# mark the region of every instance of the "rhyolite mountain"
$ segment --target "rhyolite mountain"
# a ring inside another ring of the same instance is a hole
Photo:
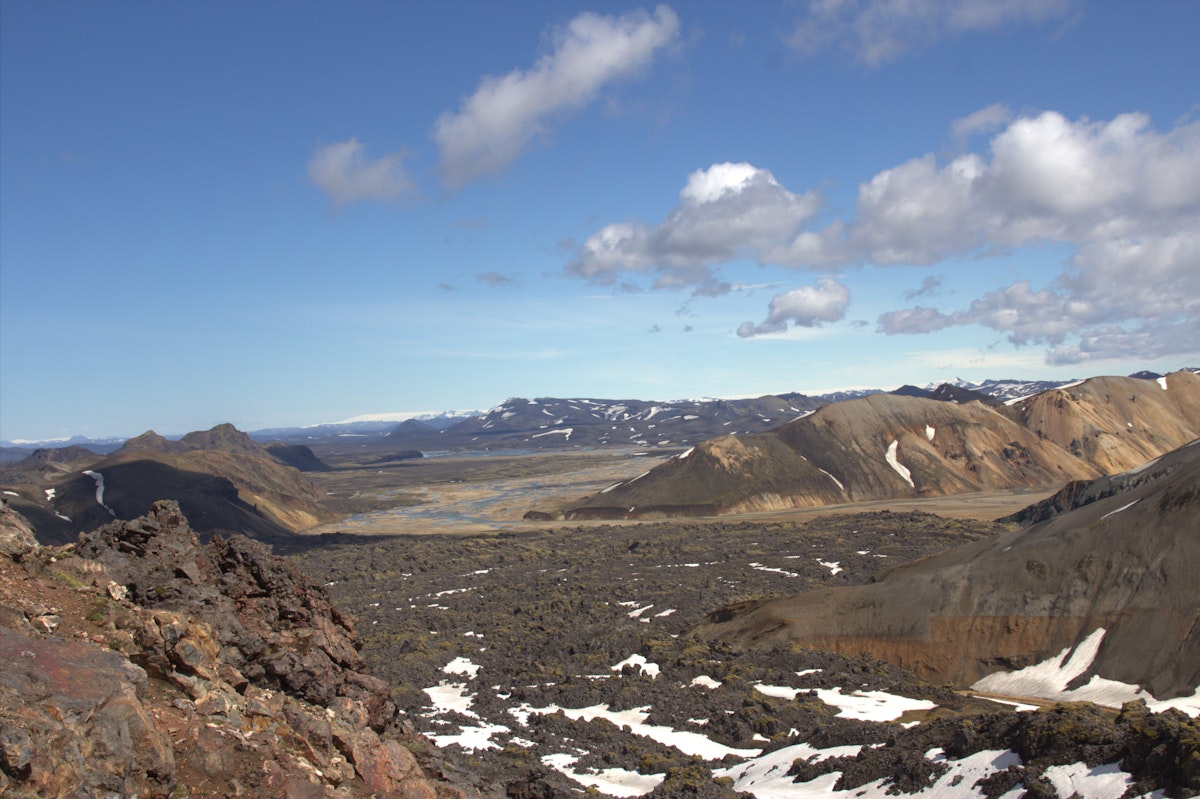
[[[1021,669],[1074,649],[1102,629],[1103,640],[1085,676],[1143,687],[1159,700],[1194,694],[1200,682],[1200,591],[1195,590],[1200,569],[1200,443],[1193,442],[1133,471],[1088,484],[1074,484],[1024,517],[1044,519],[1030,526],[955,547],[939,555],[897,567],[871,584],[825,590],[731,606],[716,611],[694,631],[702,637],[752,648],[788,644],[846,654],[869,654],[936,680],[967,687],[995,671]]]
[[[1009,405],[965,404],[893,394],[879,394],[824,406],[812,414],[760,434],[722,436],[704,442],[647,472],[561,509],[536,509],[570,519],[619,518],[731,513],[816,506],[873,500],[944,496],[973,491],[1053,486],[1132,468],[1200,436],[1200,377],[1187,370],[1152,380],[1105,376],[1046,391]]]
[[[298,466],[313,470],[325,466],[310,450],[293,445],[263,446],[229,424],[224,424],[171,441],[149,430],[107,456],[74,452],[75,457],[62,463],[70,468],[36,469],[43,462],[58,464],[36,455],[0,469],[0,481],[8,487],[6,497],[30,520],[42,543],[68,543],[78,534],[114,520],[138,517],[160,498],[178,500],[197,530],[207,535],[222,531],[242,532],[262,540],[280,540],[294,532],[334,518],[332,513],[321,506],[322,494]]]

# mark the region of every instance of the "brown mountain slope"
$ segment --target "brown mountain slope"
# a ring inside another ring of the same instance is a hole
[[[150,431],[132,440],[108,457],[97,457],[36,481],[14,486],[14,504],[30,519],[43,544],[72,542],[77,534],[118,518],[128,520],[146,512],[153,502],[166,496],[180,503],[198,531],[207,535],[218,532],[240,532],[267,541],[276,541],[292,533],[336,518],[336,514],[320,505],[323,496],[311,479],[273,456],[270,451],[230,425],[220,425],[208,431],[191,433],[175,443]]]
[[[111,454],[115,455],[148,450],[164,453],[179,453],[187,451],[189,447],[177,441],[168,440],[151,429],[142,434],[126,441],[122,447]]]
[[[59,448],[46,448],[38,449],[28,456],[18,461],[6,465],[0,468],[0,482],[10,486],[38,485],[68,473],[88,468],[92,464],[101,460],[104,456],[79,446],[70,446]]]
[[[1072,387],[1044,392],[1012,408],[942,402],[918,397],[883,394],[827,405],[811,415],[761,434],[713,439],[647,473],[568,506],[562,513],[568,519],[713,514],[814,506],[871,500],[949,495],[974,491],[1055,485],[1130,469],[1200,436],[1200,376],[1181,371],[1156,381],[1114,377],[1094,378]]]
[[[881,394],[825,406],[813,414],[763,434],[721,438],[708,441],[639,478],[611,488],[566,510],[567,518],[608,517],[678,512],[719,513],[810,506],[879,499],[946,495],[971,491],[1045,485],[1099,476],[1098,470],[1030,431],[1000,411],[980,403],[956,404],[915,397]]]
[[[54,506],[56,512],[69,519],[56,536],[50,535],[40,519],[21,509],[34,523],[42,542],[67,543],[74,541],[80,531],[88,531],[117,519],[132,519],[142,514],[157,501],[155,497],[172,496],[194,521],[194,528],[208,537],[213,534],[239,532],[257,539],[274,543],[287,538],[292,530],[241,497],[239,489],[228,477],[177,466],[159,456],[131,458],[98,464],[93,472],[102,476],[104,481],[103,504],[98,501],[96,479],[91,475],[78,473],[59,483]]]
[[[239,500],[283,529],[295,531],[316,525],[331,518],[319,505],[321,494],[312,481],[296,469],[285,465],[273,458],[211,450],[198,449],[178,454],[166,454],[148,450],[115,455],[93,466],[93,471],[106,475],[116,466],[128,466],[140,461],[153,461],[180,472],[223,478],[231,483]],[[187,504],[186,490],[182,486],[176,487],[176,493],[165,493],[155,485],[139,487],[138,495],[178,498],[181,503]],[[122,486],[111,478],[106,478],[106,493],[121,490]],[[133,515],[144,513],[148,505],[136,510]],[[197,528],[205,531],[202,521]]]
[[[935,679],[968,686],[992,671],[1030,666],[1077,644],[1100,627],[1108,630],[1089,674],[1147,687],[1159,699],[1190,694],[1200,682],[1200,593],[1196,589],[1196,575],[1200,573],[1200,443],[1173,452],[1147,469],[1156,479],[1141,482],[1123,494],[1106,497],[1028,528],[961,546],[934,557],[897,568],[872,585],[820,591],[719,610],[696,630],[703,638],[720,639],[748,647],[766,647],[783,642],[848,654],[870,654]]]
[[[1200,434],[1200,377],[1187,370],[1167,375],[1159,380],[1147,380],[1124,377],[1097,377],[1074,386],[1045,391],[1014,406],[1017,418],[1024,426],[1110,474],[1127,470],[1181,446]]]
[[[269,450],[264,446],[254,441],[245,433],[228,423],[223,423],[205,431],[197,431],[191,432],[182,437],[179,443],[193,450],[214,451],[237,455],[245,455],[264,458],[271,458]]]

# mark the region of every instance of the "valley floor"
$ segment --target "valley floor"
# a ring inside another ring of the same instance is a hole
[[[443,456],[379,465],[365,465],[346,459],[338,470],[314,475],[331,498],[374,509],[357,513],[342,520],[306,530],[304,534],[347,533],[358,535],[474,534],[500,532],[518,532],[554,526],[578,526],[580,522],[526,522],[523,517],[531,509],[553,511],[620,481],[630,480],[670,457],[674,453],[639,450],[591,450],[574,453],[497,453]],[[987,521],[1011,514],[1052,494],[1060,485],[1031,489],[972,493],[946,497],[893,500],[685,520],[689,523],[752,521],[760,523],[805,521],[830,515],[880,511],[933,513],[948,518]]]

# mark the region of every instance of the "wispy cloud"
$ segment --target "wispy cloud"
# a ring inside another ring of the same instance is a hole
[[[521,281],[514,277],[493,271],[489,271],[476,276],[476,281],[488,285],[495,287],[516,287],[521,285]]]
[[[388,202],[415,192],[416,188],[403,167],[404,153],[400,152],[370,159],[366,156],[365,146],[352,137],[351,139],[317,148],[309,162],[307,171],[309,180],[322,189],[335,203],[342,205],[360,201],[373,201]]]
[[[537,137],[548,134],[554,121],[592,102],[604,86],[644,69],[657,52],[678,40],[679,19],[669,6],[659,5],[652,14],[640,9],[615,17],[583,12],[552,34],[552,49],[529,70],[514,70],[502,76],[484,76],[474,93],[464,99],[456,112],[446,112],[437,119],[433,135],[440,150],[442,176],[453,188],[509,166]]]
[[[964,147],[968,138],[977,134],[991,134],[1003,127],[1013,119],[1013,111],[1003,104],[993,104],[972,113],[965,117],[953,121],[950,126],[951,134],[957,143]]]
[[[1079,4],[1074,0],[810,0],[806,6],[806,13],[788,38],[788,43],[797,51],[810,55],[828,48],[842,49],[867,64],[877,66],[895,59],[908,52],[924,49],[944,39],[954,39],[966,34],[986,32],[1018,24],[1041,24],[1067,16]]]
[[[943,281],[941,277],[929,275],[924,278],[920,287],[915,289],[904,292],[905,299],[911,300],[919,297],[935,295],[941,289]]]

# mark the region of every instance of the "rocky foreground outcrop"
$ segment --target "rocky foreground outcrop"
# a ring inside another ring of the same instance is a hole
[[[130,522],[115,522],[84,536],[76,547],[40,548],[23,520],[5,506],[0,523],[0,796],[10,790],[46,797],[108,796],[175,797],[193,796],[388,797],[395,799],[478,799],[504,795],[502,789],[473,785],[468,776],[447,777],[452,768],[404,722],[384,683],[366,672],[352,622],[330,604],[322,589],[256,543],[240,537],[216,538],[203,547],[174,502],[160,502],[146,515]]]

